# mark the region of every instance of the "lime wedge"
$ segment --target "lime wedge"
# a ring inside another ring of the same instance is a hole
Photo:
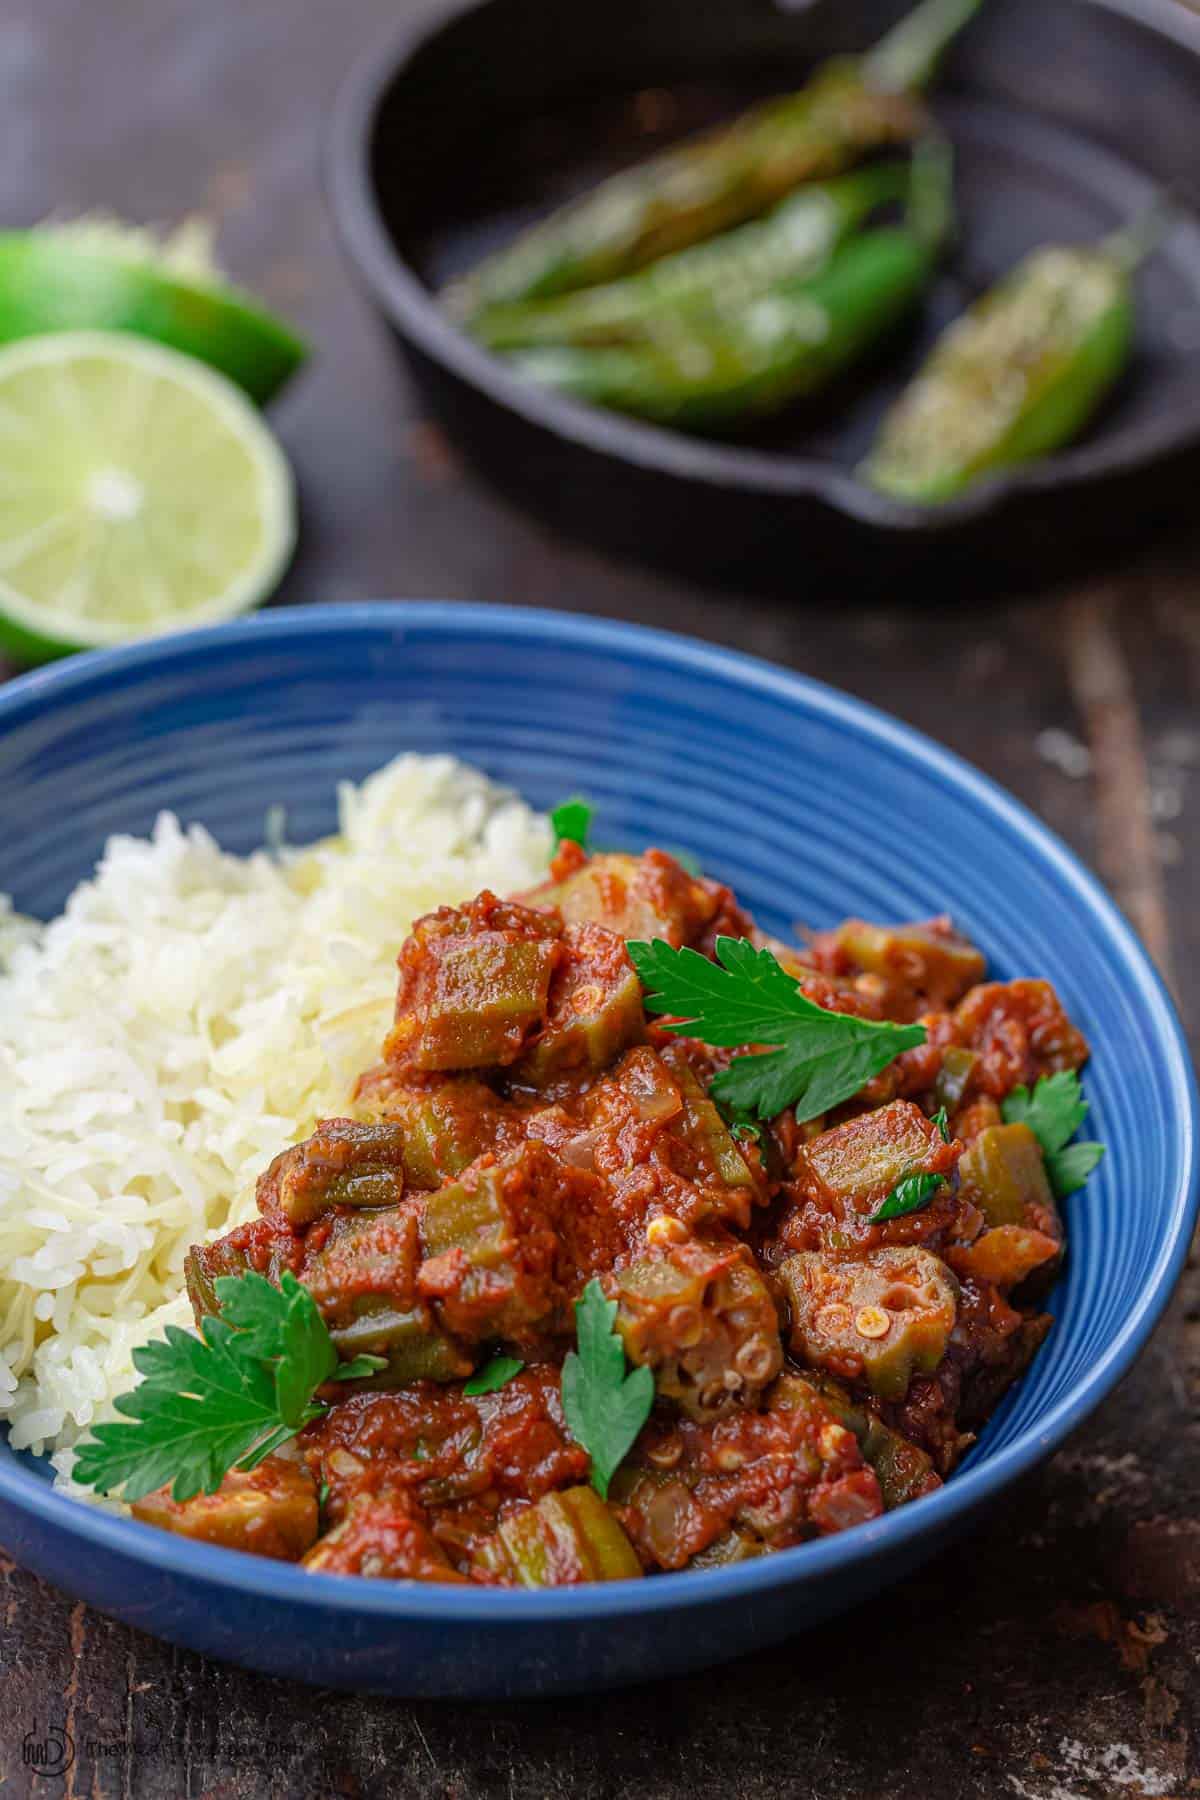
[[[285,324],[223,280],[212,261],[206,228],[198,221],[189,221],[168,239],[105,217],[85,218],[66,224],[46,224],[29,230],[0,232],[0,344],[47,333],[80,329],[123,330],[158,341],[210,364],[241,386],[260,406],[265,404],[307,356],[307,346]]]
[[[226,618],[258,605],[275,588],[295,542],[294,494],[290,469],[279,447],[239,388],[194,359],[124,333],[78,332],[31,338],[0,349],[0,644],[26,662]]]

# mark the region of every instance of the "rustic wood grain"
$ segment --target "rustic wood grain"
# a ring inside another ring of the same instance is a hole
[[[375,321],[344,275],[319,192],[317,146],[333,87],[357,45],[400,13],[406,0],[207,0],[10,0],[0,15],[0,217],[11,223],[100,204],[137,218],[171,218],[199,206],[218,217],[227,265],[312,333],[319,356],[275,418],[302,481],[305,536],[282,598],[295,602],[385,595],[471,597],[600,612],[683,629],[777,659],[866,696],[938,736],[1012,788],[1100,869],[1176,982],[1188,1021],[1200,1018],[1200,829],[1200,536],[1178,538],[1085,585],[1046,595],[926,605],[916,592],[863,598],[810,580],[798,545],[794,598],[771,602],[733,591],[703,592],[598,557],[506,507],[470,478],[434,423],[422,417]],[[1170,1316],[1133,1373],[1085,1430],[968,1542],[822,1633],[719,1671],[593,1702],[456,1707],[310,1692],[179,1652],[86,1610],[0,1559],[0,1791],[147,1800],[208,1796],[387,1795],[407,1800],[613,1800],[636,1791],[647,1800],[767,1800],[1120,1800],[1200,1794],[1196,1667],[1200,1649],[1200,1277],[1191,1269]],[[63,1781],[38,1780],[22,1765],[22,1737],[52,1721],[68,1725],[78,1754]]]

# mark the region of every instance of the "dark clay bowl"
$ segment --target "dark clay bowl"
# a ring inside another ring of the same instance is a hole
[[[802,596],[823,567],[854,573],[863,592],[887,587],[903,570],[935,583],[1036,577],[1142,533],[1193,499],[1200,455],[1200,21],[1175,0],[990,0],[951,53],[935,105],[957,148],[962,234],[919,319],[850,381],[735,441],[692,437],[599,411],[521,380],[447,320],[436,299],[437,288],[552,206],[672,140],[733,114],[757,97],[799,86],[815,59],[871,45],[911,0],[611,0],[587,6],[554,0],[435,0],[360,64],[344,86],[331,125],[328,166],[331,201],[350,258],[403,347],[429,404],[479,466],[510,494],[574,535],[694,572],[756,579]],[[883,411],[946,322],[1023,253],[1044,241],[1093,239],[1133,215],[1166,185],[1181,213],[1140,282],[1140,320],[1134,365],[1084,440],[1035,467],[990,479],[959,500],[932,510],[891,501],[868,490],[853,473]]]

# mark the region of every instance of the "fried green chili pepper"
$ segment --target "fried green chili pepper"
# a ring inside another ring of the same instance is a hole
[[[928,283],[951,218],[949,152],[941,144],[924,146],[915,161],[906,223],[870,230],[844,244],[815,277],[775,287],[742,309],[682,309],[663,315],[651,343],[607,348],[548,347],[515,355],[514,366],[539,382],[601,406],[684,428],[720,426],[776,411],[799,397],[817,391],[866,353],[913,307]]]
[[[779,283],[815,275],[835,249],[876,209],[903,196],[909,181],[905,165],[895,162],[872,165],[827,183],[814,183],[789,196],[768,216],[658,260],[645,269],[622,279],[546,301],[489,306],[471,322],[472,332],[491,348],[509,350],[544,344],[614,344],[640,341],[662,312],[695,303],[740,307]]]
[[[1065,445],[1079,433],[1128,363],[1133,327],[1133,273],[1158,237],[1158,219],[1150,227],[1135,227],[1092,246],[1049,246],[1035,251],[946,330],[923,367],[889,413],[861,473],[868,484],[898,499],[935,504],[957,495],[988,473],[1026,463]]]
[[[801,91],[760,104],[733,123],[658,155],[632,171],[617,175],[528,230],[446,294],[447,305],[464,321],[487,305],[545,298],[612,280],[763,213],[801,183],[838,175],[881,147],[913,140],[923,127],[923,111],[913,96],[931,77],[944,48],[975,11],[981,0],[926,0],[862,59],[840,59],[824,64]]]

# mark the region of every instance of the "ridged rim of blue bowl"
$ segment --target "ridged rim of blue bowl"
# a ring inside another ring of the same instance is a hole
[[[90,1543],[127,1554],[151,1568],[218,1583],[251,1595],[386,1619],[484,1621],[611,1617],[700,1605],[719,1596],[750,1594],[811,1574],[825,1575],[893,1553],[924,1533],[941,1536],[953,1523],[1043,1460],[1092,1412],[1128,1370],[1162,1315],[1185,1260],[1200,1201],[1196,1148],[1200,1101],[1186,1039],[1166,988],[1129,923],[1096,878],[1025,806],[961,758],[864,701],[761,660],[666,631],[548,610],[440,601],[354,603],[285,609],[113,650],[95,652],[25,675],[0,690],[0,730],[73,694],[155,666],[186,661],[194,648],[219,640],[230,645],[271,634],[333,636],[361,628],[434,627],[461,638],[481,627],[519,639],[548,636],[599,652],[634,648],[644,659],[723,676],[851,728],[966,794],[1054,868],[1109,937],[1154,1029],[1179,1135],[1179,1165],[1189,1171],[1138,1302],[1100,1358],[1047,1415],[985,1461],[963,1470],[933,1495],[864,1526],[726,1569],[688,1573],[683,1580],[627,1581],[539,1592],[394,1584],[323,1574],[184,1540],[70,1500],[21,1467],[0,1465],[0,1500]]]

